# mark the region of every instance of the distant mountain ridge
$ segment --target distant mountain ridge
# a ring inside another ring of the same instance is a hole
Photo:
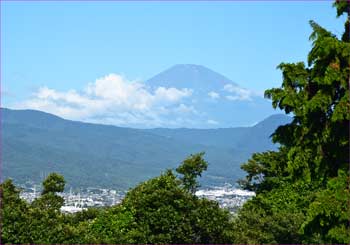
[[[231,147],[243,150],[250,153],[262,151],[273,148],[272,142],[269,139],[271,135],[278,126],[286,124],[290,122],[291,118],[282,114],[276,114],[267,118],[253,126],[249,127],[222,128],[214,129],[186,129],[188,128],[174,129],[160,128],[145,130],[155,134],[178,140],[194,143],[200,143],[209,146],[214,146],[227,147],[231,145]],[[259,142],[262,138],[264,140]]]
[[[94,124],[66,120],[48,113],[31,110],[13,110],[1,108],[2,122],[2,173],[4,178],[10,177],[20,184],[29,180],[39,182],[41,173],[48,173],[54,171],[62,173],[70,186],[79,187],[97,186],[124,189],[130,188],[140,182],[157,175],[168,168],[174,168],[190,154],[205,151],[210,166],[201,181],[205,185],[214,185],[226,182],[233,182],[244,175],[240,168],[240,164],[248,159],[251,153],[255,151],[275,149],[269,137],[277,126],[288,122],[292,119],[283,115],[273,116],[252,127],[217,129],[154,129],[144,130]],[[256,139],[256,144],[252,144],[252,139]],[[245,141],[248,134],[250,142]]]

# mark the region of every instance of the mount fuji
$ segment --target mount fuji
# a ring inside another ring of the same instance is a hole
[[[191,96],[184,98],[179,107],[182,111],[180,118],[171,118],[175,115],[168,115],[167,120],[177,120],[181,123],[181,118],[185,118],[184,124],[179,127],[202,128],[218,128],[242,126],[250,126],[277,112],[273,110],[270,101],[263,98],[263,91],[260,92],[247,89],[239,85],[228,78],[204,66],[191,64],[179,64],[171,67],[146,81],[146,85],[153,89],[161,87],[168,88],[187,89],[192,92]]]

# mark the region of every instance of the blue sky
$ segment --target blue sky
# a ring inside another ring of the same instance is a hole
[[[288,62],[304,61],[311,45],[308,39],[311,29],[308,24],[308,20],[314,20],[334,33],[341,35],[344,21],[335,17],[335,9],[331,7],[332,2],[301,2],[297,1],[279,2],[238,1],[224,2],[96,2],[1,2],[1,65],[2,107],[12,107],[31,98],[42,88],[47,88],[57,92],[82,91],[91,83],[112,73],[121,75],[128,81],[144,81],[171,66],[175,64],[196,64],[203,65],[226,76],[242,87],[259,91],[280,85],[281,73],[275,68],[281,61]]]

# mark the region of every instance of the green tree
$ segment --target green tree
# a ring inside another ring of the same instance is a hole
[[[303,238],[303,234],[300,230],[301,225],[303,224],[310,201],[313,197],[313,192],[315,188],[311,185],[300,182],[292,184],[286,181],[280,181],[278,187],[271,188],[271,190],[260,193],[254,198],[246,203],[239,211],[235,218],[234,227],[234,243],[255,244],[263,244],[261,243],[273,244],[280,243],[278,244],[302,243]]]
[[[64,177],[62,175],[55,173],[50,173],[47,178],[43,181],[43,188],[42,195],[44,195],[48,193],[55,193],[62,192],[64,191],[65,183]]]
[[[286,167],[287,167],[287,152],[286,147],[280,147],[279,152],[269,151],[261,153],[254,153],[247,163],[242,164],[241,168],[247,172],[248,174],[245,179],[238,180],[238,183],[245,189],[259,193],[264,192],[270,190],[274,188],[278,188],[281,183],[283,183],[283,180],[287,180],[291,178],[290,177]]]
[[[64,202],[64,198],[56,194],[64,191],[65,181],[63,176],[56,173],[52,173],[47,176],[47,177],[43,182],[43,190],[40,197],[34,201],[32,205],[40,208],[47,209],[51,209],[57,211],[63,206]]]
[[[109,244],[134,243],[136,242],[128,237],[128,235],[135,228],[135,224],[133,214],[121,205],[118,205],[113,207],[104,209],[99,211],[97,216],[91,220],[87,217],[89,219],[80,220],[79,227],[78,226],[80,237],[79,243]]]
[[[28,220],[27,216],[29,207],[27,203],[19,197],[20,191],[13,183],[12,180],[6,180],[0,185],[1,203],[0,217],[1,227],[1,244],[15,244],[22,243],[27,240],[28,236],[27,228]]]
[[[309,21],[313,31],[310,37],[312,48],[308,56],[308,64],[300,63],[282,63],[277,67],[282,70],[283,78],[282,87],[265,90],[265,97],[272,99],[273,108],[278,108],[294,115],[292,122],[277,129],[273,135],[273,141],[281,145],[279,151],[254,154],[252,158],[241,167],[248,173],[246,179],[239,182],[246,188],[256,191],[257,196],[245,204],[236,221],[237,226],[240,230],[235,242],[240,243],[292,243],[350,243],[349,206],[350,199],[349,192],[349,130],[350,108],[349,94],[350,72],[350,54],[349,29],[350,1],[338,1],[334,5],[337,9],[337,16],[347,15],[344,34],[339,38],[316,23]],[[286,241],[287,233],[295,234]],[[284,199],[279,198],[288,195],[294,198]],[[271,204],[277,205],[275,210],[271,210]],[[304,193],[300,198],[297,193]],[[250,224],[253,229],[248,231]],[[289,221],[284,218],[289,217]]]
[[[193,155],[186,159],[178,169],[186,176],[186,182],[183,178],[179,179],[170,169],[159,176],[151,179],[140,184],[128,192],[120,205],[108,209],[94,219],[88,224],[83,224],[82,227],[86,242],[103,243],[231,243],[233,238],[231,217],[228,211],[221,209],[216,202],[198,198],[193,194],[194,190],[194,186],[198,186],[195,179],[206,168],[207,164],[202,158],[203,153]]]
[[[220,208],[216,202],[200,199],[184,188],[181,181],[169,170],[160,176],[152,179],[141,184],[129,192],[123,201],[122,206],[132,213],[134,220],[136,226],[128,233],[129,241],[139,243],[228,243],[232,241],[231,232],[232,222],[231,224],[229,212]]]
[[[204,152],[192,155],[183,161],[181,165],[176,169],[177,172],[182,175],[181,179],[184,186],[187,190],[194,194],[199,186],[197,179],[198,175],[200,177],[203,171],[207,170],[208,163],[203,159],[204,153]]]
[[[63,198],[55,193],[64,190],[64,180],[62,176],[55,174],[51,174],[43,183],[44,188],[41,196],[35,200],[30,204],[19,197],[20,190],[14,186],[11,180],[7,180],[0,185],[1,195],[1,242],[10,244],[35,243],[40,244],[65,243],[78,243],[78,234],[75,228],[71,224],[67,223],[64,215],[60,213],[60,208],[63,203]]]
[[[271,99],[274,108],[278,107],[288,113],[294,113],[294,118],[292,123],[278,128],[273,137],[274,141],[288,147],[287,160],[287,168],[291,176],[296,179],[301,179],[309,181],[323,181],[324,185],[329,177],[336,177],[339,169],[348,169],[349,163],[349,124],[350,114],[349,91],[350,57],[350,44],[348,38],[339,39],[334,35],[311,20],[310,24],[313,29],[310,39],[313,43],[308,59],[308,68],[302,62],[293,64],[283,63],[279,65],[283,75],[282,87],[268,90],[264,94]],[[344,13],[350,9],[345,7],[343,12],[337,14]]]
[[[350,193],[349,189],[350,177],[346,172],[339,170],[338,176],[329,180],[326,189],[319,190],[316,194],[316,199],[311,204],[308,211],[306,219],[301,227],[305,235],[304,242],[307,243],[339,243],[350,244],[350,228],[349,224],[350,218]]]
[[[22,242],[39,243],[43,243],[47,244],[52,243],[62,243],[72,237],[74,229],[68,225],[64,223],[64,215],[60,211],[60,209],[64,203],[64,198],[56,194],[63,191],[65,183],[63,176],[56,173],[51,173],[43,182],[43,190],[40,197],[36,198],[31,204],[28,214],[29,217],[27,229],[30,235],[30,239]]]
[[[42,244],[65,243],[71,244],[86,243],[228,243],[232,241],[232,222],[229,212],[220,208],[217,202],[197,198],[193,193],[194,187],[198,185],[195,179],[206,168],[207,164],[202,158],[203,153],[190,156],[179,169],[183,169],[183,173],[191,185],[184,185],[184,180],[180,179],[169,170],[157,177],[142,183],[128,192],[122,203],[113,207],[98,209],[92,209],[74,214],[63,214],[59,211],[64,201],[57,193],[63,191],[65,182],[63,176],[55,173],[50,174],[43,182],[43,190],[41,196],[29,204],[19,198],[19,192],[10,180],[5,182],[1,185],[3,196],[2,202],[7,205],[1,212],[3,229],[2,241],[8,243],[38,243]]]

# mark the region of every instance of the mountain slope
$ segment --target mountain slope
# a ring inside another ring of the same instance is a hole
[[[278,126],[291,122],[291,118],[281,114],[277,114],[269,117],[251,127],[224,128],[214,129],[189,129],[185,128],[179,129],[172,129],[160,128],[145,130],[146,131],[175,140],[181,140],[185,142],[198,143],[208,146],[213,146],[229,148],[234,148],[242,152],[250,154],[254,152],[258,152],[276,148],[277,146],[272,143],[270,136]]]
[[[239,167],[242,162],[246,160],[253,149],[242,148],[240,143],[246,134],[253,134],[259,143],[268,149],[274,148],[266,134],[272,134],[271,129],[268,118],[264,123],[265,127],[239,128],[208,130],[176,129],[172,130],[164,129],[142,130],[69,121],[50,114],[31,110],[18,110],[2,109],[2,173],[4,178],[11,177],[17,182],[22,183],[28,180],[39,182],[42,175],[54,171],[62,173],[70,185],[77,187],[100,186],[126,189],[140,182],[157,175],[167,168],[175,168],[188,154],[205,151],[209,166],[208,170],[202,179],[202,184],[209,185],[234,181],[242,176],[242,172]],[[279,119],[275,119],[275,125],[279,124]]]

